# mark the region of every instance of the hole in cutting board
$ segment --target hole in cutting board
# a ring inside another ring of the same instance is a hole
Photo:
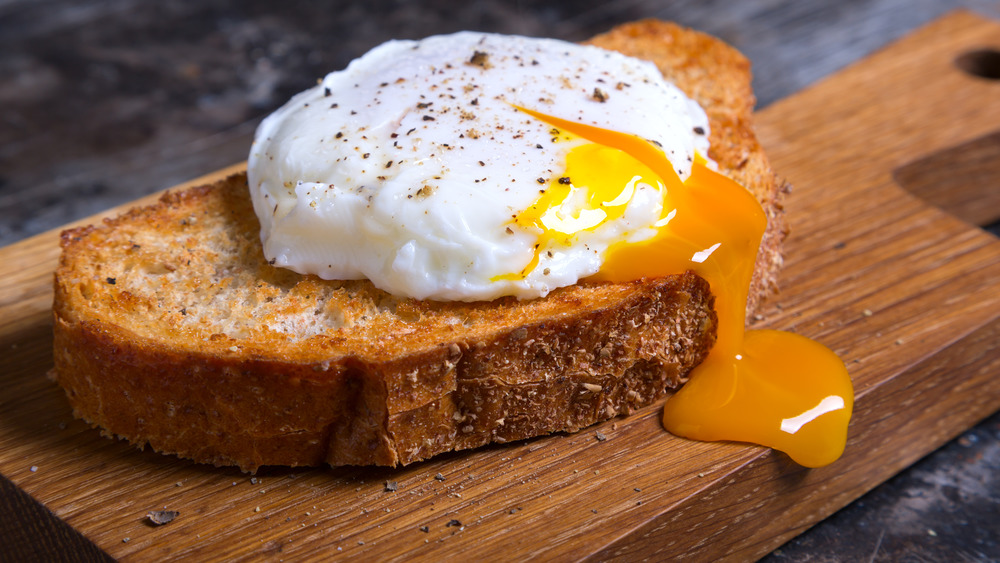
[[[958,68],[967,73],[978,77],[996,80],[1000,80],[1000,51],[993,49],[987,48],[966,52],[955,59],[955,64]]]
[[[896,169],[893,175],[897,183],[912,194],[962,220],[990,231],[1000,237],[1000,130],[954,147],[937,152]]]

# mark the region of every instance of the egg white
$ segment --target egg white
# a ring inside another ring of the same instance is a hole
[[[505,275],[520,272],[533,258],[539,233],[513,224],[513,218],[537,200],[541,188],[565,169],[565,153],[585,140],[554,139],[551,126],[518,110],[517,106],[611,130],[633,134],[658,143],[683,180],[689,175],[694,153],[708,154],[708,121],[703,109],[664,79],[654,65],[610,51],[553,40],[466,32],[415,41],[388,41],[351,63],[346,69],[327,75],[317,86],[299,94],[259,125],[247,164],[250,192],[260,223],[265,256],[276,265],[328,279],[370,279],[377,287],[399,296],[444,300],[487,300],[506,295],[534,299],[598,271],[606,247],[621,239],[650,237],[662,211],[662,195],[653,187],[640,183],[624,215],[577,234],[569,245],[553,243],[539,253],[539,264],[522,279]]]

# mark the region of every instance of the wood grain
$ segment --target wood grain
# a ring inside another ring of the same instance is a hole
[[[970,76],[955,67],[952,60],[972,48],[1000,48],[1000,24],[957,12],[801,93],[772,105],[758,116],[758,131],[777,169],[797,187],[787,205],[793,226],[781,295],[764,310],[764,326],[795,330],[829,344],[848,364],[858,395],[846,455],[832,466],[809,471],[762,447],[684,441],[663,432],[656,407],[576,433],[446,455],[402,469],[265,469],[253,477],[132,449],[73,420],[62,394],[44,375],[51,366],[51,274],[58,252],[55,231],[0,250],[0,348],[5,354],[0,405],[0,472],[110,554],[123,559],[299,559],[344,555],[381,559],[527,557],[604,560],[641,558],[752,559],[770,551],[1000,407],[1000,241],[923,201],[893,181],[897,169],[1000,131],[1000,82]],[[173,522],[156,528],[144,523],[146,512],[163,508],[181,512]]]

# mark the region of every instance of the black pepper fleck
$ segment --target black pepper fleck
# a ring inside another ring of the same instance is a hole
[[[470,59],[469,58],[468,64],[480,67],[484,69],[488,69],[492,66],[489,61],[489,57],[488,53],[481,51],[474,51],[474,53]]]

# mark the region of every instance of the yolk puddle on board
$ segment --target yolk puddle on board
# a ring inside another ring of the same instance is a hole
[[[821,467],[839,458],[844,449],[853,403],[853,387],[843,362],[830,349],[801,335],[773,330],[744,330],[746,299],[760,241],[766,225],[766,216],[754,196],[734,181],[710,169],[700,157],[696,159],[691,176],[683,183],[661,150],[639,137],[561,119],[523,108],[517,108],[557,128],[592,142],[570,149],[564,183],[554,180],[536,202],[514,221],[541,229],[540,243],[572,237],[578,231],[593,228],[623,213],[638,180],[663,192],[664,210],[654,237],[635,243],[620,242],[608,249],[602,269],[587,281],[626,281],[692,270],[710,283],[718,319],[717,340],[706,359],[689,374],[689,381],[665,404],[663,420],[666,429],[676,435],[703,441],[729,440],[756,443],[786,452],[795,462],[808,467]],[[572,184],[586,185],[585,206],[573,213],[557,212],[577,188]],[[538,261],[536,256],[524,271],[530,271]]]

